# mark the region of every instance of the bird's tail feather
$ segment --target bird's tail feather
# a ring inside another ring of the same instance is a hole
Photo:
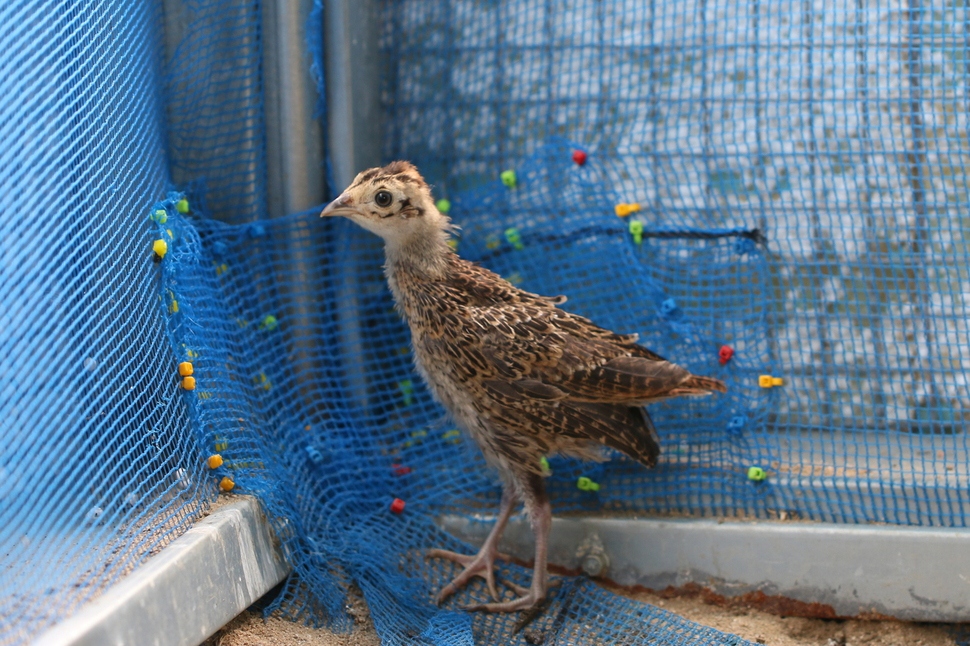
[[[693,375],[675,388],[670,394],[685,395],[697,394],[695,395],[709,394],[713,392],[719,392],[723,393],[727,392],[726,385],[720,380],[713,378]]]
[[[639,411],[643,424],[646,436],[641,445],[648,449],[643,456],[632,456],[642,463],[648,466],[654,466],[660,454],[659,436],[648,412],[644,407],[637,407],[635,410]]]

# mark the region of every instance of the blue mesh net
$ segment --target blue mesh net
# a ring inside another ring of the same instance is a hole
[[[645,344],[698,372],[727,380],[728,396],[652,407],[664,443],[661,464],[650,472],[620,455],[598,466],[553,458],[549,488],[558,512],[600,510],[661,512],[966,526],[967,322],[967,123],[970,105],[970,12],[956,3],[885,8],[865,2],[740,3],[717,0],[540,3],[523,0],[389,0],[382,5],[387,156],[416,162],[463,228],[457,249],[532,292],[570,295],[568,308],[622,332],[639,332]],[[431,594],[456,573],[451,565],[422,558],[428,547],[470,549],[437,528],[436,516],[498,506],[497,482],[413,373],[407,331],[391,307],[378,241],[346,222],[321,221],[314,211],[266,221],[260,6],[233,0],[164,2],[29,0],[0,6],[0,190],[0,367],[0,501],[0,642],[19,643],[64,617],[182,533],[214,497],[224,476],[261,500],[297,572],[281,598],[288,614],[347,628],[346,591],[360,588],[387,643],[524,643],[512,617],[464,613],[457,608],[487,595],[477,582],[439,610]],[[615,597],[583,579],[563,578],[536,626],[547,643],[744,643],[649,606]],[[181,390],[176,366],[193,362],[196,389]],[[530,572],[507,565],[500,575],[523,585]],[[598,493],[575,488],[581,474],[602,484]],[[310,38],[314,69],[322,70],[319,38]],[[204,464],[214,451],[227,461],[213,473]],[[154,240],[165,240],[165,258],[152,262]],[[394,497],[407,501],[403,515],[389,512]],[[321,34],[319,6],[308,33]]]

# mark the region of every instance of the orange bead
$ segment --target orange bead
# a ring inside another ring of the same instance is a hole
[[[639,203],[621,203],[616,205],[615,206],[615,212],[618,217],[625,217],[633,213],[641,210],[641,207]]]
[[[180,375],[184,377],[193,375],[194,371],[193,363],[185,361],[178,364],[178,371]]]
[[[196,379],[192,376],[185,376],[181,382],[181,386],[184,390],[191,391],[196,388]]]
[[[220,454],[212,454],[207,460],[208,467],[211,469],[215,469],[221,466],[224,462],[224,461]]]
[[[236,484],[227,476],[223,477],[219,483],[219,486],[222,491],[227,493],[233,490]]]

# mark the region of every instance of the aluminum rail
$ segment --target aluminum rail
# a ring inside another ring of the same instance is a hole
[[[808,604],[814,604],[819,616],[845,617],[886,615],[911,621],[962,622],[970,621],[970,530],[896,526],[764,521],[748,522],[690,519],[555,518],[549,544],[549,563],[605,578],[621,585],[661,590],[694,582],[728,598],[755,591]],[[499,549],[525,562],[533,559],[532,531],[523,517],[514,517],[507,528]],[[441,521],[442,528],[459,538],[480,546],[491,527],[491,523],[459,516],[445,516]]]
[[[220,508],[199,522],[142,566],[71,617],[52,628],[34,643],[38,646],[100,646],[114,644],[150,644],[154,646],[193,646],[203,641],[283,580],[290,570],[255,499],[246,497]]]

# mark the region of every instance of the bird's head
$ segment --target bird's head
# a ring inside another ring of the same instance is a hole
[[[430,188],[418,171],[410,162],[396,161],[383,167],[369,169],[359,173],[349,187],[322,211],[321,217],[340,215],[346,217],[366,229],[382,237],[389,246],[398,246],[417,241],[446,240],[452,228],[449,218],[438,211],[432,198]]]

